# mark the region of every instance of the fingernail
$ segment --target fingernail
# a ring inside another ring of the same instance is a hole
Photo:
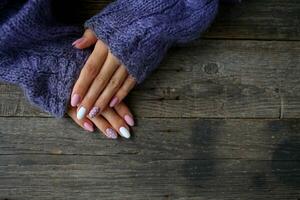
[[[71,106],[74,107],[75,107],[79,104],[80,100],[80,96],[78,94],[74,94],[71,99]]]
[[[114,107],[118,102],[119,101],[117,97],[114,97],[110,103],[109,105],[110,107]]]
[[[93,118],[100,112],[100,108],[98,107],[93,107],[93,109],[89,112],[89,116],[92,118]]]
[[[85,38],[81,37],[83,38],[80,38],[76,40],[72,43],[72,46],[76,46],[80,44],[84,41]]]
[[[94,130],[94,128],[90,123],[86,122],[84,124],[84,129],[88,131],[93,132]]]
[[[127,124],[131,126],[134,126],[134,121],[132,117],[128,115],[125,115],[124,118]]]
[[[80,120],[84,118],[85,117],[86,109],[83,107],[82,107],[78,110],[77,115],[77,119]]]
[[[120,131],[120,135],[125,138],[129,139],[130,137],[130,132],[124,127],[122,127],[118,130]]]
[[[115,139],[117,139],[117,133],[111,128],[107,128],[105,134],[108,138]]]

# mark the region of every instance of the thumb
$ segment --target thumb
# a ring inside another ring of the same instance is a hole
[[[82,37],[73,42],[72,45],[73,46],[76,48],[80,49],[84,49],[90,47],[90,46],[95,44],[97,42],[97,38],[93,31],[90,29],[86,29]]]

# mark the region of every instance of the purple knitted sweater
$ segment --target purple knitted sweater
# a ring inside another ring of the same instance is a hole
[[[84,29],[80,27],[63,25],[53,16],[52,0],[0,0],[0,81],[16,84],[23,89],[30,102],[56,117],[61,117],[65,114],[73,85],[78,77],[81,69],[92,50],[75,50],[70,44],[81,35]],[[218,7],[218,0],[116,0],[98,14],[87,21],[84,26],[93,29],[97,37],[105,42],[113,53],[126,66],[129,73],[135,77],[138,83],[142,82],[159,64],[167,51],[172,45],[185,43],[195,39],[208,27],[215,17]]]

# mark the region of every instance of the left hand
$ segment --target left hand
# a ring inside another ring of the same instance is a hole
[[[74,86],[72,93],[71,104],[74,107],[78,106],[77,117],[80,120],[84,118],[87,114],[92,118],[96,117],[101,112],[109,105],[110,107],[114,107],[126,97],[136,84],[136,80],[132,76],[128,74],[127,70],[123,64],[110,52],[106,44],[97,38],[92,30],[87,29],[82,37],[73,43],[74,48],[83,49],[95,45],[94,49],[84,66],[77,81]]]
[[[123,137],[129,139],[131,134],[130,135],[130,131],[129,126],[134,126],[134,123],[133,116],[128,107],[122,102],[121,102],[113,108],[108,108],[103,111],[101,115],[93,118],[85,117],[81,120],[78,120],[76,116],[76,108],[72,107],[68,107],[68,114],[74,121],[76,123],[87,131],[92,132],[94,132],[95,128],[94,129],[95,125],[107,138],[113,139],[117,139],[118,138],[118,134]]]

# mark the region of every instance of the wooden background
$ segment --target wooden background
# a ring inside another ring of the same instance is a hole
[[[131,140],[110,141],[97,133],[90,134],[82,130],[69,118],[55,119],[28,104],[21,90],[12,85],[0,84],[0,200],[34,199],[156,199],[185,199],[198,200],[221,199],[300,199],[300,0],[244,0],[242,4],[233,6],[222,5],[218,18],[202,39],[180,48],[172,49],[160,67],[145,83],[134,90],[128,98],[128,102],[136,117],[137,126],[133,128],[134,136]],[[102,5],[94,1],[90,0],[87,9],[79,9],[85,17],[97,12]]]

